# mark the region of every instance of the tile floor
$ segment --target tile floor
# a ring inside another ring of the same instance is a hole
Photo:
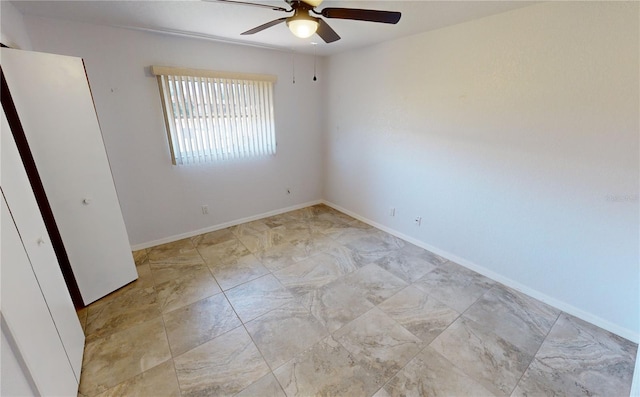
[[[133,253],[140,279],[78,312],[87,337],[80,389],[81,396],[325,396],[534,396],[538,395],[623,396],[629,394],[637,345],[356,220],[322,204]]]

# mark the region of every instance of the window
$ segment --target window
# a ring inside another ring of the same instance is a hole
[[[274,76],[230,73],[152,66],[152,73],[157,76],[160,90],[173,164],[189,164],[276,154],[276,147],[273,110],[273,86],[276,80]]]

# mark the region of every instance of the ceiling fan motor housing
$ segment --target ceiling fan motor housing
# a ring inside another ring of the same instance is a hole
[[[306,1],[298,0],[285,0],[286,3],[290,5],[293,9],[305,7],[309,10],[310,10],[316,7],[322,3],[322,0],[310,0]]]

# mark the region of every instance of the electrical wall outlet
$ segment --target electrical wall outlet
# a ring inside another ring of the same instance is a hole
[[[414,224],[417,226],[421,226],[421,224],[422,218],[419,216],[414,219]]]
[[[209,214],[209,209],[208,205],[203,205],[201,209],[202,209],[202,214],[206,215]]]
[[[395,215],[395,208],[393,207],[389,209],[389,216],[394,217]]]

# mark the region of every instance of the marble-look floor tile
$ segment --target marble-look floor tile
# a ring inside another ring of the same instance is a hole
[[[425,346],[422,341],[405,329],[379,309],[375,307],[334,333],[334,337],[342,346],[346,348],[365,370],[376,377],[376,385],[381,386],[402,368]]]
[[[301,298],[302,302],[321,323],[331,332],[335,331],[369,310],[375,306],[358,291],[356,291],[351,287],[340,280],[313,291]]]
[[[229,228],[232,233],[238,237],[250,234],[255,234],[263,232],[268,230],[271,228],[262,220],[256,220],[231,227]]]
[[[285,227],[287,229],[300,229],[309,228],[307,221],[311,218],[307,218],[300,216],[299,211],[293,211],[286,214],[288,218],[288,220],[280,225]]]
[[[245,282],[253,280],[270,272],[254,255],[247,255],[227,262],[209,265],[209,268],[218,283],[223,290],[227,290]]]
[[[393,250],[393,252],[375,261],[374,263],[407,282],[412,283],[422,277],[429,272],[436,268],[437,266],[417,256],[409,256]]]
[[[476,380],[492,393],[498,396],[507,396],[512,392],[520,378],[534,357],[493,333],[492,329],[465,318],[461,317],[450,326],[432,342],[430,346],[470,377]]]
[[[501,286],[496,286],[484,295],[464,313],[464,316],[494,329],[496,334],[509,341],[532,356],[537,352],[544,339],[560,314],[559,310],[511,289]]]
[[[354,229],[349,225],[351,224],[342,221],[338,222],[333,222],[329,220],[325,220],[317,219],[317,220],[309,222],[310,227],[313,232],[318,232],[328,236],[334,239],[348,230]]]
[[[539,363],[538,369],[546,367],[546,371],[554,371],[558,376],[571,378],[574,382],[595,395],[629,395],[638,345],[574,317],[563,313],[552,328],[536,355],[536,359]]]
[[[293,245],[303,250],[307,256],[312,256],[335,248],[339,248],[341,245],[336,242],[332,238],[321,233],[312,233],[307,236],[303,236],[298,239],[293,239],[289,242]]]
[[[87,336],[79,397],[123,395],[214,395],[275,396],[294,395],[346,395],[385,397],[401,395],[508,395],[518,396],[559,395],[628,395],[638,346],[558,311],[432,253],[339,212],[325,205],[317,205],[131,253],[139,278],[78,312],[78,316]],[[181,364],[181,385],[177,382],[174,364]]]
[[[154,287],[144,288],[132,289],[114,299],[106,301],[99,301],[87,308],[88,313],[85,326],[86,342],[88,342],[137,325],[158,317],[161,315],[161,307]]]
[[[155,263],[149,264],[155,285],[159,285],[177,278],[183,277],[193,273],[198,273],[207,269],[206,264],[202,261],[189,263],[170,263],[172,262]]]
[[[315,218],[324,213],[335,211],[331,208],[323,204],[318,204],[293,211],[290,213],[298,219],[311,219]]]
[[[312,234],[311,229],[309,225],[306,221],[296,220],[292,220],[271,229],[277,232],[288,242],[301,240],[310,238]]]
[[[342,244],[346,245],[352,242],[363,238],[374,237],[378,237],[379,230],[363,222],[358,221],[354,221],[349,223],[348,227],[344,228],[345,229],[334,231],[336,232],[325,233],[333,238]]]
[[[409,243],[405,243],[405,245],[397,251],[401,254],[414,257],[418,257],[436,266],[444,265],[448,260],[432,252]]]
[[[147,261],[153,266],[159,264],[164,264],[166,263],[174,265],[198,265],[203,264],[203,260],[199,252],[195,248],[191,250],[183,253],[179,255],[171,256],[169,255],[157,256],[157,259]]]
[[[243,256],[251,254],[251,253],[236,237],[235,239],[220,243],[207,246],[201,246],[197,249],[200,254],[206,263],[211,266],[214,265],[227,263]]]
[[[412,397],[432,396],[436,397],[463,396],[493,397],[494,395],[477,382],[466,375],[438,353],[428,346],[412,360],[392,379],[384,387],[390,397]]]
[[[191,241],[195,247],[204,247],[226,242],[235,239],[235,236],[232,232],[230,228],[226,228],[191,237]]]
[[[262,219],[262,222],[266,225],[271,228],[275,228],[276,227],[281,226],[286,223],[294,220],[295,218],[292,216],[288,212],[286,213],[276,215],[266,218]]]
[[[278,381],[271,372],[266,375],[257,381],[248,386],[239,393],[234,396],[235,397],[287,397]]]
[[[308,256],[303,249],[296,247],[286,241],[285,243],[256,252],[255,255],[262,263],[266,268],[273,272],[277,271],[292,265],[295,263],[307,258]]]
[[[328,220],[334,223],[349,223],[355,221],[356,219],[348,215],[338,211],[328,206],[328,210],[320,209],[317,214],[316,218],[323,220]]]
[[[273,275],[269,274],[226,291],[225,293],[236,312],[244,323],[270,311],[293,301],[294,297]]]
[[[150,396],[159,397],[180,397],[180,391],[172,359],[161,364],[129,379],[126,381],[98,395],[97,397],[118,397],[122,396],[141,397],[146,397]]]
[[[269,373],[269,369],[244,327],[239,327],[233,330],[199,346],[178,357],[174,358],[174,362],[179,383],[183,397],[200,396],[223,396],[234,395],[264,376]]]
[[[626,396],[629,394],[601,394],[595,393],[582,384],[577,380],[546,365],[537,359],[534,359],[517,385],[511,396],[516,397],[555,396],[618,396]]]
[[[242,325],[239,319],[223,294],[217,294],[165,314],[164,319],[168,339],[174,357],[194,348],[201,344]]]
[[[297,296],[303,295],[336,280],[342,276],[355,270],[357,267],[348,261],[341,261],[340,258],[326,253],[322,253],[275,272],[274,274],[287,289]]]
[[[160,263],[165,262],[170,259],[170,263],[201,263],[202,259],[196,250],[190,239],[183,239],[173,242],[153,247],[147,250],[148,258],[150,263]]]
[[[396,248],[379,237],[379,232],[374,235],[368,236],[351,241],[345,245],[354,252],[359,263],[363,265],[372,263],[392,253]]]
[[[338,342],[328,337],[297,356],[273,372],[286,392],[288,396],[369,396],[378,389],[375,378],[362,368]]]
[[[273,310],[245,324],[246,328],[266,361],[271,368],[276,368],[283,364],[305,349],[327,336],[328,332],[324,327],[308,310],[297,303],[290,303]]]
[[[391,397],[391,395],[383,388],[382,388],[376,392],[372,397]],[[422,397],[422,396],[423,395],[419,396]]]
[[[283,234],[282,234],[276,229],[268,229],[264,231],[253,233],[248,233],[238,236],[238,238],[250,252],[254,253],[288,242]]]
[[[122,382],[158,365],[170,359],[171,355],[163,324],[162,318],[159,317],[136,326],[87,343],[85,347],[79,392],[87,396],[92,396],[117,385]]]
[[[429,343],[459,317],[459,313],[440,302],[423,291],[413,286],[409,286],[404,289],[379,305],[377,307],[424,342]]]
[[[426,292],[457,311],[462,313],[474,303],[487,291],[495,285],[495,282],[479,274],[465,268],[452,262],[447,262],[428,273],[423,277],[415,282],[414,285]]]
[[[301,209],[294,210],[286,213],[291,219],[299,221],[306,219],[306,218],[316,216],[307,208],[303,208]]]
[[[137,266],[142,264],[147,261],[148,261],[148,256],[146,248],[141,250],[133,251],[132,254],[134,261],[135,265]]]
[[[399,250],[410,244],[405,241],[404,240],[389,233],[379,230],[377,234],[377,237],[384,241],[388,246],[394,250]]]
[[[378,230],[363,222],[356,220],[345,224],[339,225],[339,227],[329,229],[322,231],[322,233],[331,237],[343,244],[345,244],[351,241],[364,237],[368,237],[377,233]]]
[[[354,252],[347,248],[343,246],[339,246],[328,250],[323,253],[327,255],[332,256],[334,259],[344,271],[344,275],[349,273],[357,270],[361,267],[357,261],[356,257]]]
[[[356,271],[349,274],[344,277],[343,282],[359,292],[371,302],[376,305],[382,302],[397,293],[408,285],[406,282],[374,264],[369,264]]]
[[[325,232],[333,230],[337,230],[348,227],[348,223],[340,220],[330,219],[324,218],[314,218],[307,221],[312,233],[318,233],[329,234]]]
[[[216,294],[222,292],[209,270],[206,268],[200,271],[188,273],[187,275],[156,285],[156,288],[162,312],[166,313],[199,300]]]

